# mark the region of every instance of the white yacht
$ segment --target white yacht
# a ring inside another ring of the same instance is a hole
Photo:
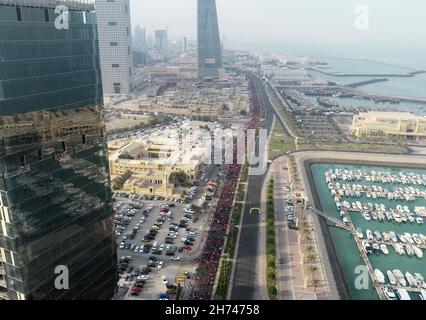
[[[356,231],[358,238],[363,239],[364,237],[364,236],[363,232],[361,228],[357,228]]]
[[[402,289],[397,289],[397,293],[399,300],[411,300],[410,296],[407,291],[408,290]]]
[[[389,283],[393,285],[397,285],[397,280],[395,276],[392,272],[393,271],[387,270],[387,273],[386,271],[389,281]]]
[[[413,244],[414,244],[414,241],[410,233],[405,232],[404,235],[404,236],[406,239],[408,243]]]
[[[394,246],[396,252],[400,255],[405,255],[405,253],[406,253],[402,244],[396,243]]]
[[[386,244],[380,244],[380,248],[383,254],[388,255],[389,253],[389,251]]]
[[[424,288],[426,288],[426,284],[424,280],[424,277],[419,273],[414,273],[414,276],[417,281],[418,286]]]
[[[422,241],[419,235],[419,234],[414,233],[413,235],[412,233],[412,237],[414,241],[417,245],[422,245]]]
[[[408,282],[411,287],[417,287],[417,281],[413,275],[411,273],[407,272],[406,271],[405,276]]]
[[[396,232],[390,231],[389,234],[391,240],[393,240],[391,241],[395,243],[398,242],[398,239],[395,233]]]
[[[377,280],[380,284],[384,284],[385,282],[385,277],[383,273],[378,269],[375,269],[374,272],[376,276]]]
[[[419,294],[420,299],[424,301],[426,300],[426,290],[422,289]]]
[[[414,251],[412,246],[409,244],[407,244],[405,248],[408,256],[412,256],[414,255]]]
[[[424,223],[424,219],[421,217],[416,217],[416,223],[419,224],[423,224]]]
[[[382,236],[380,232],[376,230],[374,232],[374,236],[377,241],[381,241],[382,240]]]
[[[387,300],[397,300],[394,287],[387,285],[382,288],[382,289],[385,296]]]
[[[371,219],[371,215],[367,212],[363,212],[362,215],[365,220],[370,221]]]
[[[394,268],[393,273],[395,276],[398,282],[401,286],[405,287],[407,286],[407,282],[404,276],[400,270],[399,269],[395,269]]]
[[[412,245],[412,249],[413,249],[415,255],[419,258],[423,258],[423,253],[422,249],[421,249],[415,245]]]
[[[368,240],[374,240],[374,238],[373,234],[371,230],[367,229],[366,232],[366,236]]]
[[[403,243],[407,243],[407,240],[404,235],[400,234],[398,234],[398,236],[399,240]]]
[[[372,252],[371,246],[370,245],[367,241],[363,241],[362,243],[364,250],[366,254],[371,254]]]

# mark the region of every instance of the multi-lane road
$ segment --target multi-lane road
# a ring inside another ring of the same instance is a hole
[[[236,258],[232,280],[230,298],[234,300],[247,300],[259,298],[259,288],[257,272],[257,266],[259,253],[259,243],[262,219],[265,214],[250,214],[250,208],[261,208],[261,195],[266,173],[259,175],[249,175],[248,180],[247,194],[237,249]],[[267,129],[269,135],[270,131],[271,133],[274,111],[267,96],[265,88],[261,79],[252,75],[255,81],[260,102],[263,108],[264,114],[264,120],[262,123],[262,128]]]

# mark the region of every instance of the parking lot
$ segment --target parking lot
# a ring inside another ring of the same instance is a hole
[[[119,264],[121,278],[119,282],[120,289],[117,299],[144,299],[153,300],[173,298],[165,292],[175,292],[176,276],[190,279],[196,268],[195,258],[201,253],[203,242],[207,236],[209,217],[210,204],[195,223],[193,222],[194,212],[191,208],[191,203],[198,204],[204,197],[204,191],[208,178],[199,186],[192,189],[194,195],[192,201],[185,203],[171,199],[151,199],[136,195],[129,195],[122,193],[115,193],[114,198],[115,219]],[[211,176],[212,172],[207,175]]]

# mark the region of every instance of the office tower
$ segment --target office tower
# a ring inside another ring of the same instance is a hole
[[[167,30],[155,30],[155,48],[157,53],[159,54],[163,54],[167,53],[168,47],[168,41],[167,34]]]
[[[185,36],[183,39],[183,49],[182,47],[183,53],[187,54],[186,53],[188,52],[187,39]]]
[[[145,50],[146,48],[146,37],[145,28],[141,28],[138,24],[135,28],[134,34],[134,38],[133,49],[138,51]]]
[[[202,78],[211,77],[215,78],[220,77],[223,69],[220,43],[218,22],[216,6],[216,0],[198,0],[198,59],[199,77]]]
[[[112,299],[117,281],[117,262],[115,238],[113,234],[113,214],[103,115],[102,86],[100,72],[95,12],[93,3],[71,0],[61,1],[68,9],[69,26],[62,23],[55,27],[55,20],[61,16],[54,13],[57,2],[34,0],[0,0],[0,257],[3,274],[0,280],[1,298],[18,299]],[[69,290],[63,290],[61,286],[67,286],[66,275],[67,269],[69,274]]]
[[[101,67],[103,90],[105,95],[126,94],[133,90],[133,72],[132,67],[133,63],[132,50],[131,22],[130,17],[130,9],[129,0],[95,0],[98,29]]]

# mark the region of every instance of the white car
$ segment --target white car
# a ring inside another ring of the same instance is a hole
[[[160,261],[158,264],[157,268],[160,269],[162,269],[164,264],[164,261]]]
[[[140,246],[136,246],[134,250],[134,252],[138,253],[140,248],[138,247]]]
[[[144,247],[144,245],[142,245],[139,250],[139,253],[143,253]]]
[[[137,280],[147,280],[148,279],[148,275],[141,275],[137,277]]]
[[[167,278],[163,275],[161,278],[163,283],[163,284],[167,284],[168,282]]]
[[[122,249],[124,249],[125,245],[125,243],[121,243],[119,248]]]
[[[170,256],[170,260],[175,261],[180,261],[180,257],[176,256],[172,256],[171,258]]]
[[[161,252],[164,248],[164,244],[161,244],[159,249]]]
[[[182,243],[183,242],[187,241],[187,238],[181,238]]]

